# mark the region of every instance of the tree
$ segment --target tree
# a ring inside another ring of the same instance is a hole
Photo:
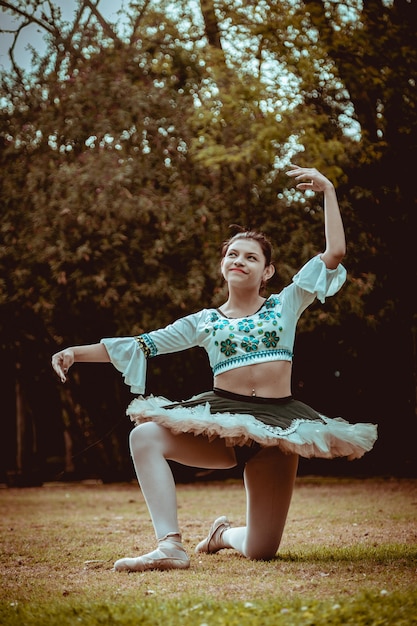
[[[361,136],[355,158],[346,172],[349,180],[351,203],[361,220],[362,240],[367,246],[352,261],[358,267],[365,264],[376,277],[374,288],[366,299],[366,315],[375,319],[375,333],[361,333],[365,349],[374,353],[371,366],[374,373],[368,394],[377,397],[381,394],[381,388],[389,390],[378,405],[381,416],[381,435],[387,441],[386,453],[395,469],[400,463],[406,472],[415,471],[415,457],[413,445],[403,441],[402,433],[407,432],[412,436],[407,441],[413,441],[417,432],[415,392],[416,388],[416,307],[409,295],[410,286],[416,284],[417,261],[414,234],[416,230],[416,197],[413,180],[414,165],[417,157],[416,95],[417,53],[415,45],[417,30],[417,4],[406,0],[395,0],[389,3],[378,0],[361,3],[351,3],[356,19],[347,22],[342,13],[343,4],[308,0],[303,3],[309,12],[326,58],[332,61],[354,107],[354,114],[360,125]],[[388,346],[390,337],[395,344],[395,351],[401,355],[402,367],[394,367]],[[313,92],[309,89],[307,99],[316,111]],[[397,421],[393,436],[392,415]],[[371,364],[363,350],[367,369]]]
[[[11,46],[12,70],[2,76],[1,152],[2,180],[1,313],[0,334],[4,363],[17,363],[18,405],[28,407],[22,422],[34,422],[32,448],[54,418],[45,414],[37,388],[52,390],[52,414],[60,415],[62,405],[66,442],[76,453],[100,439],[93,465],[103,474],[111,465],[126,473],[127,462],[120,451],[128,424],[110,434],[112,445],[105,445],[116,412],[129,396],[116,374],[82,367],[73,379],[71,393],[59,388],[48,369],[50,354],[59,346],[117,334],[133,334],[167,323],[177,316],[223,298],[217,259],[218,247],[231,222],[266,230],[279,245],[279,277],[270,288],[276,290],[323,244],[321,202],[288,189],[282,168],[294,157],[322,169],[338,184],[349,241],[349,284],[329,306],[314,309],[302,322],[301,365],[296,367],[296,382],[305,378],[311,346],[328,357],[328,407],[340,389],[332,374],[341,363],[347,385],[358,387],[351,409],[367,419],[376,390],[361,362],[390,382],[382,367],[386,334],[397,327],[399,316],[407,321],[395,335],[406,346],[415,323],[413,312],[396,279],[404,265],[414,281],[415,266],[407,257],[414,220],[414,194],[400,166],[399,153],[415,150],[413,73],[415,66],[412,11],[405,2],[359,4],[332,2],[295,2],[263,0],[246,7],[234,2],[201,1],[201,15],[185,1],[176,3],[176,12],[169,11],[169,3],[135,2],[125,11],[130,20],[123,32],[103,18],[98,3],[80,0],[72,24],[65,23],[52,3],[0,2],[2,7],[45,29],[50,47],[44,58],[35,54],[30,75],[17,66]],[[180,357],[155,361],[149,380],[152,391],[175,398],[201,390],[208,374],[197,350],[186,367]],[[414,388],[409,382],[402,387],[406,410],[401,406],[404,428],[412,430]],[[399,41],[407,61],[400,74],[404,97],[398,97],[393,73]],[[388,426],[394,407],[385,401],[375,409],[375,416],[383,409],[381,421]],[[403,124],[395,124],[396,101],[400,100]],[[368,90],[362,89],[364,68],[371,72]],[[84,473],[90,461],[80,454],[76,461]],[[392,267],[392,243],[401,247]],[[415,373],[415,363],[409,350],[407,368]],[[406,372],[398,367],[397,387]],[[16,413],[9,393],[10,415]],[[366,356],[371,348],[378,357]]]

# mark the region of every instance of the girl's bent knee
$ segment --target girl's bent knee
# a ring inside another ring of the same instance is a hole
[[[245,551],[245,555],[248,559],[252,560],[261,561],[269,561],[275,558],[276,554],[276,551],[252,550],[254,551],[248,550],[250,551]]]
[[[129,437],[130,445],[130,449],[132,454],[136,453],[142,450],[149,449],[152,445],[153,442],[157,443],[158,437],[158,431],[154,428],[156,424],[150,423],[145,423],[137,426],[132,430]]]
[[[263,540],[259,537],[254,541],[246,540],[244,547],[244,553],[247,558],[252,560],[267,561],[272,560],[276,556],[280,543],[278,539]]]

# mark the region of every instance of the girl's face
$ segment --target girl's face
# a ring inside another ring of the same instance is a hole
[[[259,243],[252,239],[245,239],[241,238],[231,242],[221,263],[222,275],[229,285],[244,288],[260,288],[261,284],[271,278],[275,271],[273,265],[265,265],[266,261],[265,256]]]

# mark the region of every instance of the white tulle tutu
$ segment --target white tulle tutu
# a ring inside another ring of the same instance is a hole
[[[176,434],[187,433],[206,436],[211,440],[217,437],[224,438],[228,446],[243,446],[255,441],[263,447],[276,446],[288,453],[295,453],[307,458],[315,457],[324,458],[346,457],[350,460],[360,458],[372,448],[377,438],[377,427],[370,423],[359,423],[353,424],[341,418],[330,418],[318,413],[307,405],[292,398],[272,399],[242,396],[219,390],[215,390],[195,396],[185,402],[173,403],[166,398],[152,396],[135,398],[128,407],[127,412],[133,422],[137,424],[152,421],[166,427]]]

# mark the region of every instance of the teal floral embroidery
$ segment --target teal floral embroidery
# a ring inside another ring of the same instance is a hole
[[[216,330],[221,330],[228,325],[228,321],[226,320],[222,321],[221,321],[215,324],[213,324],[213,328]]]
[[[266,330],[265,335],[262,339],[262,341],[268,349],[269,348],[275,348],[277,345],[279,341],[279,336],[277,336],[276,331],[267,331]]]
[[[267,321],[274,318],[275,316],[275,314],[268,311],[267,311],[259,314],[259,318],[263,320]]]
[[[236,349],[237,345],[236,343],[231,341],[229,338],[221,342],[221,352],[227,357],[232,356],[230,355],[236,354]]]
[[[274,320],[281,317],[281,313],[270,310],[269,310],[259,314],[259,318],[265,320],[265,321]]]
[[[273,308],[277,305],[281,303],[280,302],[278,298],[271,297],[267,299],[264,304],[265,308],[269,309]]]
[[[213,331],[212,333],[214,337],[215,336],[217,331],[219,330],[223,330],[228,324],[228,322],[227,320],[223,320],[216,323],[212,325]]]
[[[245,332],[249,332],[256,327],[253,321],[246,318],[239,322],[238,321],[238,326],[239,330]]]
[[[135,336],[134,338],[143,352],[145,356],[147,359],[152,356],[152,351],[150,347],[146,344],[145,339],[141,336]]]
[[[244,350],[249,353],[255,351],[259,348],[258,347],[259,340],[257,339],[252,335],[249,336],[242,341],[241,345]]]

